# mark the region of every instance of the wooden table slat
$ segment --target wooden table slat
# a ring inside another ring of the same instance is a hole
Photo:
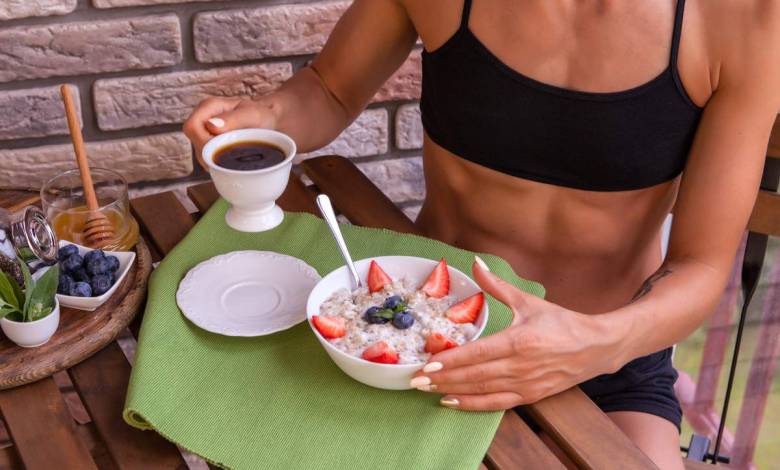
[[[504,415],[492,443],[487,452],[486,460],[492,468],[503,470],[517,469],[540,470],[553,470],[557,469],[564,470],[565,466],[560,462],[543,442],[513,410],[508,410]]]
[[[748,230],[759,233],[765,234],[771,236],[780,237],[780,217],[776,216],[780,213],[780,194],[761,190],[758,194],[748,225]]]
[[[385,228],[406,233],[418,233],[417,228],[394,203],[375,186],[353,163],[344,157],[334,156],[325,156],[305,160],[302,165],[305,172],[319,189],[330,197],[335,207],[354,224],[368,227]]]
[[[98,434],[120,468],[132,469],[136,468],[163,469],[186,468],[186,464],[176,446],[166,440],[157,433],[140,431],[126,424],[122,418],[122,414],[131,368],[118,343],[114,342],[85,361],[71,368],[69,374],[80,397],[91,417]]]
[[[160,254],[165,255],[172,250],[179,241],[187,234],[194,224],[194,218],[184,207],[173,192],[168,191],[131,200],[131,207],[134,215],[142,229],[143,233],[147,234],[153,244]]]
[[[0,393],[0,409],[19,457],[28,470],[47,470],[52,468],[97,469],[87,448],[77,435],[74,422],[67,409],[62,396],[53,379],[47,378],[40,381]]]
[[[576,386],[559,394],[547,398],[527,407],[533,418],[563,451],[582,469],[653,469],[657,468],[649,458],[637,448],[629,438]]]
[[[10,211],[11,212],[15,212],[25,206],[37,203],[40,199],[40,193],[31,191],[3,190],[0,193],[0,207]]]

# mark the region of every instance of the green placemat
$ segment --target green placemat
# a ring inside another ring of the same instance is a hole
[[[447,409],[438,405],[438,395],[414,391],[383,391],[353,381],[333,364],[305,322],[284,332],[257,338],[230,338],[206,332],[187,321],[176,306],[175,294],[180,281],[191,267],[216,255],[237,250],[269,250],[302,258],[323,275],[344,264],[323,221],[309,214],[287,213],[284,222],[274,230],[253,235],[230,230],[223,221],[227,203],[220,199],[153,273],[124,412],[126,422],[143,429],[154,429],[168,439],[218,465],[231,468],[316,469],[475,469],[483,458],[503,414],[496,412],[473,413]],[[412,255],[437,259],[445,255],[449,264],[468,273],[474,254],[429,239],[387,231],[346,225],[341,228],[354,259],[385,255]],[[529,292],[544,296],[542,285],[519,279],[505,261],[487,254],[484,258],[494,272]],[[490,318],[486,335],[506,327],[512,313],[493,298],[489,298]]]

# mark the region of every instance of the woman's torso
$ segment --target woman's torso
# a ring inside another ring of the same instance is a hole
[[[608,192],[576,189],[568,181],[561,185],[547,184],[498,171],[457,156],[426,134],[424,148],[427,197],[416,224],[428,235],[468,249],[493,253],[507,259],[519,275],[540,281],[547,287],[549,299],[564,306],[591,313],[610,310],[628,302],[636,288],[660,265],[660,226],[674,203],[679,178],[657,182],[641,189]],[[673,0],[634,3],[622,2],[558,0],[554,1],[473,0],[468,25],[473,41],[461,43],[459,47],[481,46],[507,68],[533,80],[564,89],[603,93],[621,92],[651,82],[669,67],[675,5]],[[442,44],[449,48],[461,22],[462,0],[430,0],[405,3],[427,51],[434,55]],[[688,0],[677,69],[685,98],[700,106],[709,98],[709,78],[697,45],[695,1]],[[609,140],[608,130],[601,127],[592,131]],[[609,161],[611,156],[592,155],[595,163]],[[471,149],[479,149],[480,142],[470,142]],[[490,83],[485,83],[486,93],[490,93]],[[504,164],[513,162],[504,155]]]

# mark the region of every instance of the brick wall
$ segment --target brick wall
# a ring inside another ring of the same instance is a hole
[[[92,165],[116,169],[129,180],[134,194],[181,188],[207,177],[194,162],[191,146],[181,132],[181,123],[203,97],[255,95],[269,92],[307,63],[320,48],[349,1],[279,0],[231,1],[163,0],[0,0],[0,187],[38,188],[44,179],[64,169],[75,168],[58,89],[60,83],[70,84],[79,108]],[[377,94],[370,105],[342,135],[325,148],[303,157],[334,152],[351,158],[380,188],[409,213],[414,215],[424,194],[420,153],[422,133],[419,117],[420,55],[417,49]]]

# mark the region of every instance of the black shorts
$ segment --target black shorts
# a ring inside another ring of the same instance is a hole
[[[638,358],[628,363],[615,373],[602,375],[580,384],[582,390],[603,412],[632,411],[646,413],[663,418],[671,422],[680,430],[682,415],[682,411],[674,390],[674,384],[678,375],[672,364],[672,347],[649,355]],[[528,417],[522,407],[517,407],[516,411],[537,433],[540,429]]]

